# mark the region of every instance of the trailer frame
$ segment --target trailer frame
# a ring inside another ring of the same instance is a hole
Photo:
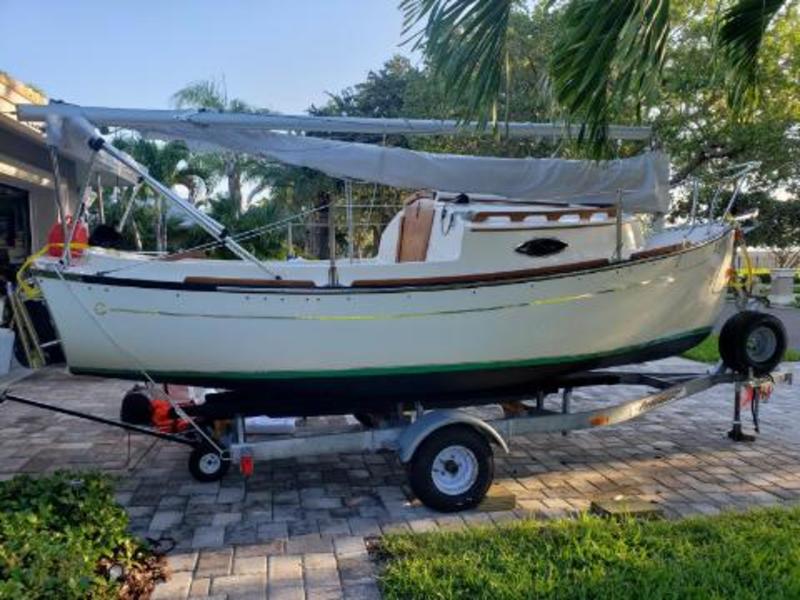
[[[728,435],[734,441],[753,441],[756,437],[743,433],[741,413],[744,397],[749,394],[756,432],[759,400],[768,395],[775,383],[791,384],[793,373],[779,370],[762,376],[738,373],[719,367],[711,373],[656,373],[605,370],[574,373],[551,381],[548,390],[557,390],[561,401],[559,410],[545,409],[545,393],[542,389],[532,390],[523,414],[485,420],[461,408],[424,410],[418,403],[415,411],[398,411],[396,420],[374,428],[286,435],[263,441],[251,441],[246,431],[244,414],[231,414],[227,434],[215,440],[220,448],[214,448],[191,428],[184,433],[169,433],[149,427],[127,423],[26,398],[12,392],[9,387],[22,379],[18,378],[0,391],[0,403],[11,402],[70,416],[192,447],[188,469],[200,481],[214,481],[222,478],[232,463],[238,463],[244,476],[252,474],[255,461],[294,458],[334,453],[373,452],[393,452],[408,469],[411,487],[425,504],[441,511],[461,510],[475,505],[482,499],[493,479],[493,446],[509,453],[509,440],[516,436],[537,433],[566,433],[624,423],[671,403],[688,398],[721,384],[734,384],[733,426]],[[599,385],[642,385],[656,390],[634,399],[586,411],[571,412],[573,389]],[[459,468],[478,470],[465,479],[478,486],[455,494],[444,494],[426,489],[438,479],[441,485],[458,478]],[[446,436],[448,445],[432,459],[423,457]],[[507,398],[498,398],[497,403],[505,402]]]

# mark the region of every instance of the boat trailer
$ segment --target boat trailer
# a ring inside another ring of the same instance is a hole
[[[508,441],[515,436],[536,433],[570,432],[624,423],[665,405],[687,398],[721,384],[734,384],[734,411],[732,428],[728,435],[734,441],[753,441],[756,436],[744,433],[742,426],[742,409],[749,404],[752,413],[754,429],[758,433],[758,411],[760,400],[767,398],[775,384],[792,384],[792,372],[777,371],[761,376],[719,369],[711,373],[651,373],[620,371],[591,371],[572,374],[552,382],[551,389],[559,390],[560,404],[559,410],[545,409],[545,392],[534,391],[527,402],[516,404],[519,410],[500,418],[485,420],[464,409],[449,409],[398,411],[397,417],[375,427],[279,436],[266,440],[252,440],[246,431],[244,414],[229,414],[224,421],[214,421],[199,431],[193,426],[182,432],[169,432],[106,418],[22,397],[8,389],[12,382],[0,393],[0,403],[12,402],[92,421],[128,431],[190,446],[189,471],[199,481],[214,481],[222,478],[232,463],[238,463],[245,477],[253,473],[254,461],[303,457],[332,453],[371,452],[394,452],[407,468],[411,488],[420,500],[429,507],[446,512],[462,510],[476,505],[483,499],[493,479],[493,446],[508,453]],[[654,391],[638,398],[610,406],[579,412],[570,411],[573,389],[599,385],[632,385],[649,387]],[[502,407],[507,398],[497,398]]]

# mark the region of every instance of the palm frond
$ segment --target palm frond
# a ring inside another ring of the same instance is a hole
[[[509,20],[514,0],[402,0],[399,5],[404,17],[404,33],[415,49],[422,50],[433,70],[448,86],[447,93],[450,100],[464,106],[463,119],[476,118],[484,124],[495,113],[494,108],[503,88]],[[415,29],[420,23],[425,23],[420,29]]]
[[[764,36],[770,24],[785,4],[787,0],[739,0],[724,11],[721,16],[718,34],[718,42],[728,69],[726,73],[729,85],[728,101],[735,109],[742,109],[756,101],[758,94],[758,58]]]
[[[565,11],[551,66],[551,76],[556,97],[570,120],[582,122],[581,138],[588,136],[596,152],[600,153],[605,145],[609,120],[625,102],[640,102],[648,96],[658,84],[670,29],[670,0],[571,0]]]
[[[218,110],[225,110],[228,103],[227,92],[224,85],[212,80],[201,80],[189,84],[172,95],[172,102],[178,108],[192,107],[193,108],[202,108]]]

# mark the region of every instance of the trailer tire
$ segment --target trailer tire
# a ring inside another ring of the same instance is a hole
[[[219,452],[208,444],[205,444],[194,448],[190,454],[188,464],[188,469],[195,480],[202,482],[212,482],[217,481],[223,478],[230,467],[231,461],[221,456]]]
[[[732,317],[725,323],[720,333],[719,344],[720,355],[725,365],[734,371],[740,373],[747,373],[752,369],[753,374],[758,376],[768,374],[780,363],[787,348],[787,334],[782,322],[772,315],[753,311],[743,311]]]
[[[421,442],[408,464],[409,483],[413,492],[422,503],[431,508],[443,512],[456,512],[474,507],[483,499],[492,482],[494,473],[493,451],[485,436],[472,427],[463,425],[450,425],[436,430]]]

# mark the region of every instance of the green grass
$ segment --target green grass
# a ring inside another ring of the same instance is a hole
[[[706,338],[698,345],[682,354],[684,358],[706,363],[715,363],[719,361],[720,357],[718,349],[718,336],[713,334]],[[793,362],[800,361],[800,351],[793,349],[788,349],[784,356],[784,361]]]
[[[128,533],[128,518],[124,511],[114,500],[110,479],[98,474],[57,473],[51,476],[38,478],[23,475],[0,483],[0,598],[110,599],[121,597],[148,597],[155,580],[163,576],[163,559],[155,556],[138,540]],[[124,574],[119,581],[108,574],[119,570]]]
[[[473,529],[460,532],[389,535],[381,545],[388,559],[380,582],[386,599],[462,598],[495,600],[529,598],[637,599],[725,599],[800,598],[800,508],[764,510],[674,521],[612,521],[588,516],[545,523],[525,521],[498,528]]]

